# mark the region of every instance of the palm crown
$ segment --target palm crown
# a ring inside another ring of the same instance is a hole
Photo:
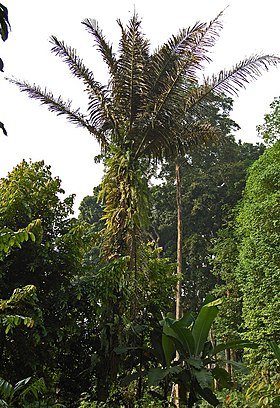
[[[109,253],[135,254],[137,238],[143,228],[147,213],[147,202],[143,180],[142,165],[143,159],[153,159],[160,160],[186,153],[192,146],[217,137],[217,132],[205,119],[205,109],[213,94],[235,94],[251,80],[256,78],[264,71],[280,62],[280,58],[273,55],[254,55],[240,62],[230,70],[225,70],[199,83],[198,77],[205,64],[210,62],[209,51],[218,38],[221,26],[221,12],[211,23],[198,23],[187,29],[182,29],[154,52],[150,52],[150,45],[141,30],[141,22],[136,14],[132,16],[125,28],[119,20],[118,22],[121,32],[118,53],[114,53],[111,46],[94,20],[84,20],[83,24],[93,37],[96,46],[109,70],[109,80],[105,86],[95,80],[94,75],[77,55],[75,50],[53,36],[51,37],[52,51],[66,62],[72,74],[83,81],[89,101],[87,114],[81,113],[79,109],[73,109],[70,102],[64,102],[61,96],[57,98],[51,93],[25,81],[11,80],[32,98],[39,100],[58,115],[66,115],[69,120],[75,124],[87,128],[100,144],[103,153],[108,153],[107,171],[103,181],[103,194],[106,199],[105,213],[106,229],[111,241]]]
[[[56,98],[50,93],[26,82],[11,80],[31,97],[38,99],[59,115],[64,114],[74,123],[87,128],[96,138],[105,152],[112,143],[135,153],[135,158],[150,157],[161,159],[168,154],[184,153],[196,140],[199,133],[203,134],[203,128],[199,122],[200,113],[212,92],[235,94],[251,80],[256,78],[271,65],[279,64],[280,59],[273,55],[255,55],[242,61],[230,70],[221,71],[218,75],[207,78],[198,86],[198,76],[205,64],[211,61],[207,53],[218,38],[221,27],[221,13],[210,23],[197,23],[193,27],[181,30],[151,54],[149,43],[141,31],[141,20],[134,14],[125,28],[118,19],[121,35],[117,56],[113,51],[111,46],[94,20],[84,19],[83,23],[92,36],[108,68],[110,77],[107,86],[102,85],[94,79],[94,75],[77,55],[75,50],[53,36],[51,37],[52,51],[65,61],[74,75],[83,81],[89,99],[88,114],[83,114],[78,110],[73,110],[69,102],[64,102],[61,97]]]

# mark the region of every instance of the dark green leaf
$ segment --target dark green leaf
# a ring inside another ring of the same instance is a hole
[[[171,340],[169,336],[163,333],[162,336],[162,345],[164,353],[166,365],[168,369],[175,355],[175,348],[174,341]]]
[[[255,349],[258,347],[257,344],[247,340],[236,340],[230,342],[219,344],[213,348],[209,354],[212,355],[214,355],[224,350],[229,349],[240,350],[238,349],[251,348]]]
[[[213,377],[211,371],[206,368],[201,368],[199,369],[193,369],[192,372],[195,377],[197,380],[201,388],[206,388],[212,385]]]
[[[250,372],[249,368],[244,365],[243,363],[230,360],[226,360],[225,362],[229,364],[234,368],[241,372],[242,373],[246,375],[248,375]]]
[[[280,348],[276,343],[275,341],[272,341],[269,343],[271,348],[274,353],[276,358],[277,358],[277,359],[280,364]]]
[[[196,390],[201,397],[202,397],[209,403],[213,406],[218,406],[220,402],[217,398],[213,392],[210,388],[203,388],[198,385],[197,387],[196,385]]]
[[[206,304],[201,308],[193,326],[192,331],[193,336],[195,343],[195,355],[199,355],[201,353],[208,338],[210,329],[214,320],[217,315],[218,311],[217,304],[219,304],[218,300],[210,303]]]
[[[149,385],[158,385],[166,376],[174,374],[178,374],[183,371],[183,368],[179,366],[175,366],[167,369],[159,368],[160,367],[150,369],[148,372],[148,381]]]
[[[147,374],[147,371],[137,371],[124,377],[120,382],[121,386],[126,386],[132,382],[133,381],[143,377]]]
[[[223,368],[219,367],[216,367],[211,370],[215,379],[218,381],[219,385],[225,388],[232,388],[233,384],[231,380],[231,377],[229,373]]]

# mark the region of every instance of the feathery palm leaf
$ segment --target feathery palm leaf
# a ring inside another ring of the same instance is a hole
[[[179,151],[182,153],[183,143],[176,147],[176,130],[174,135],[171,130],[175,121],[178,125],[178,118],[183,118],[184,109],[186,96],[197,82],[197,70],[202,69],[202,63],[211,61],[206,52],[208,47],[213,47],[221,27],[219,19],[222,13],[220,13],[215,19],[208,24],[198,23],[193,27],[186,30],[181,30],[177,36],[172,36],[170,40],[151,56],[148,68],[150,85],[149,96],[148,94],[150,115],[146,115],[146,131],[142,132],[142,141],[138,147],[137,154],[141,152],[142,146],[145,151],[152,148],[156,149],[151,155],[160,158],[158,149],[156,146],[157,143],[161,145],[163,151],[176,155]]]
[[[93,73],[85,66],[81,58],[78,57],[75,49],[66,45],[63,41],[59,41],[55,36],[51,36],[50,42],[53,44],[51,51],[62,58],[64,62],[68,65],[72,74],[83,81],[86,87],[86,91],[89,97],[89,109],[91,125],[97,129],[101,128],[106,120],[114,122],[111,110],[109,93],[106,87],[101,85],[99,82],[95,81]]]
[[[207,78],[206,82],[212,89],[216,94],[224,94],[237,95],[239,90],[243,88],[244,89],[248,83],[262,75],[263,72],[268,71],[271,66],[277,66],[280,62],[280,57],[273,55],[253,55],[236,64],[231,70],[226,70],[220,71],[218,76],[213,75],[212,78]]]
[[[86,26],[88,32],[94,36],[95,41],[97,45],[97,49],[101,54],[105,63],[106,63],[109,70],[110,75],[113,76],[116,74],[117,65],[117,61],[114,54],[112,50],[112,45],[109,44],[106,40],[105,36],[104,36],[102,31],[99,27],[96,21],[92,19],[83,19],[82,24]]]
[[[204,83],[201,85],[193,88],[191,92],[185,92],[185,112],[189,114],[198,116],[201,114],[205,116],[205,109],[211,100],[213,94],[220,95],[228,94],[229,95],[237,95],[239,90],[245,88],[247,84],[261,76],[263,72],[268,71],[270,66],[277,66],[280,62],[280,58],[273,55],[254,55],[236,64],[231,70],[222,70],[219,74],[204,79]]]
[[[39,100],[43,105],[48,105],[48,110],[55,113],[59,116],[61,115],[65,115],[69,121],[77,126],[85,128],[94,135],[101,145],[107,145],[108,143],[107,139],[103,132],[96,128],[90,123],[85,115],[81,113],[79,109],[72,109],[71,104],[73,103],[70,101],[64,101],[60,96],[56,98],[51,91],[50,93],[45,89],[41,89],[38,85],[34,84],[32,85],[26,81],[21,82],[17,80],[13,79],[9,79],[9,82],[15,84],[19,87],[22,92],[26,92],[30,98]]]
[[[149,45],[147,41],[140,30],[140,22],[135,14],[130,21],[127,30],[123,28],[120,21],[118,21],[122,31],[122,35],[119,47],[119,55],[116,73],[112,85],[112,93],[115,103],[116,115],[121,117],[126,127],[126,132],[128,137],[133,125],[142,114],[145,108],[146,95],[148,89],[147,72],[146,67],[149,56]]]
[[[162,53],[167,55],[168,59],[163,61],[164,63],[160,71],[160,76],[156,82],[161,84],[162,89],[161,94],[161,103],[157,104],[154,114],[158,115],[165,106],[170,97],[170,106],[178,105],[178,99],[182,101],[183,93],[188,91],[188,87],[197,81],[197,71],[203,69],[203,63],[211,61],[207,54],[208,48],[212,47],[215,43],[222,25],[219,19],[222,14],[221,12],[215,19],[208,24],[202,23],[198,23],[193,27],[186,30],[181,30],[177,36],[173,36],[159,51],[157,58],[161,58]],[[154,85],[153,91],[156,89]]]

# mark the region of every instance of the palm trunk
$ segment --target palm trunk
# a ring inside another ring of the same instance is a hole
[[[177,274],[176,297],[176,319],[180,319],[182,315],[181,297],[181,293],[182,287],[181,288],[182,276],[182,240],[183,236],[182,231],[182,204],[181,181],[181,176],[179,159],[177,158],[175,163],[176,185],[176,193],[177,215]],[[180,407],[180,389],[179,384],[175,384],[174,401],[176,407]],[[179,359],[178,352],[175,358]]]
[[[176,176],[176,191],[177,213],[177,276],[176,299],[176,319],[179,319],[182,315],[181,296],[182,264],[182,240],[183,236],[182,229],[182,203],[181,180],[181,176],[179,160],[177,157],[175,168]]]

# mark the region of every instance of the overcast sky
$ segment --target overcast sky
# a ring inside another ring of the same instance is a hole
[[[224,68],[229,68],[243,58],[255,53],[273,53],[280,56],[279,0],[258,1],[254,0],[175,0],[171,1],[159,0],[80,0],[79,2],[70,0],[28,0],[24,1],[8,0],[1,0],[8,8],[12,30],[7,41],[0,44],[0,54],[5,64],[5,75],[34,82],[53,91],[55,95],[62,95],[67,99],[73,99],[73,106],[86,110],[86,100],[82,91],[82,85],[78,80],[71,77],[64,63],[50,52],[49,36],[55,35],[77,49],[78,53],[100,81],[106,82],[106,70],[101,59],[93,48],[92,38],[80,23],[85,18],[96,18],[104,33],[117,49],[120,31],[115,19],[120,18],[125,24],[135,9],[142,19],[142,29],[150,40],[153,49],[164,42],[181,28],[191,26],[198,21],[209,21],[228,6],[224,13],[223,21],[224,27],[212,55],[213,63],[209,65],[208,72],[216,72]],[[4,80],[4,74],[1,74],[0,83],[1,96],[0,101],[0,120],[4,122],[9,134],[7,138],[0,133],[0,177],[5,177],[9,171],[23,159],[43,160],[51,166],[53,175],[61,178],[63,187],[68,194],[77,193],[75,209],[85,195],[91,194],[92,188],[100,182],[102,174],[102,167],[94,164],[94,156],[100,153],[98,145],[86,131],[80,128],[76,128],[63,117],[57,117],[36,101],[30,99],[16,88]],[[280,68],[271,70],[246,88],[235,101],[232,117],[241,127],[235,138],[245,141],[258,142],[255,127],[263,122],[263,117],[274,97],[280,96]]]

